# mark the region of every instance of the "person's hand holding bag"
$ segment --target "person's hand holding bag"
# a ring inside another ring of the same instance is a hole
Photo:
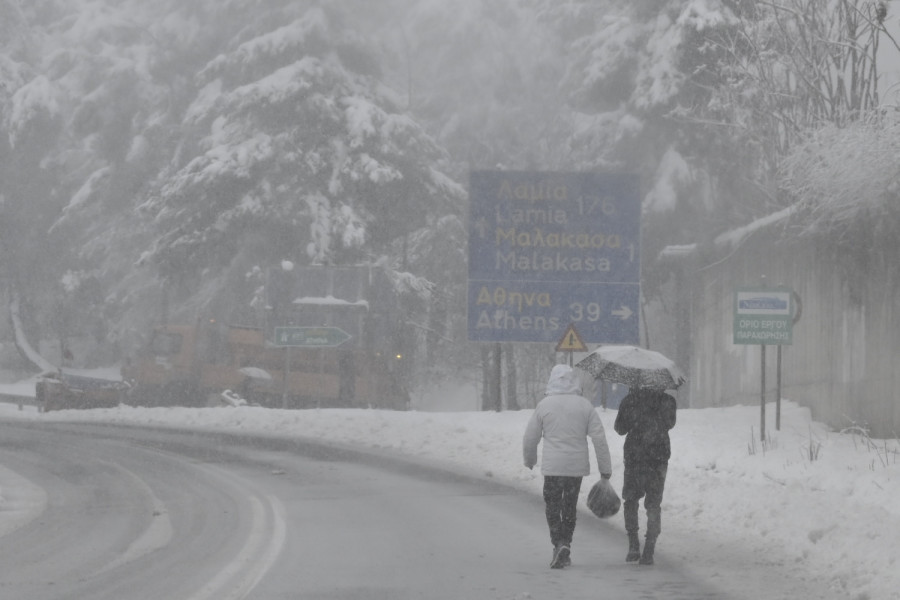
[[[608,518],[618,513],[621,504],[621,500],[612,485],[608,477],[601,476],[601,479],[594,484],[589,492],[587,499],[587,504],[590,510],[599,518]]]

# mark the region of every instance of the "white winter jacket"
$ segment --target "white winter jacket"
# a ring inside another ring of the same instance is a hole
[[[545,476],[585,476],[590,474],[589,450],[586,438],[591,437],[600,474],[612,474],[610,454],[603,426],[599,416],[589,400],[580,395],[581,383],[576,372],[566,365],[556,365],[552,370],[547,386],[546,397],[539,402],[526,428],[523,440],[523,455],[525,467],[532,468],[537,462],[537,450],[539,442],[543,439],[541,473]]]

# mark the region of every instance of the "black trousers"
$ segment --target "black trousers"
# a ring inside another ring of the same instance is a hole
[[[659,463],[625,462],[623,491],[622,496],[626,532],[637,534],[639,528],[638,517],[638,506],[640,498],[644,497],[644,505],[647,515],[647,530],[646,534],[648,538],[655,539],[661,533],[661,505],[667,472],[667,462]]]
[[[545,476],[544,481],[543,493],[547,523],[549,527],[551,542],[554,546],[565,545],[571,545],[576,522],[577,502],[583,477],[563,476]]]

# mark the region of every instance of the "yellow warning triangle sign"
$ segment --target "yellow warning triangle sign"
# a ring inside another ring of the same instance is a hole
[[[556,352],[587,352],[587,348],[575,328],[574,324],[570,324],[562,337],[559,341],[556,347]]]

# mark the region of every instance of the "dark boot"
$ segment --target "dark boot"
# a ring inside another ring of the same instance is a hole
[[[570,546],[566,545],[561,548],[560,553],[560,563],[563,568],[571,566],[571,559]]]
[[[648,536],[645,541],[643,552],[640,557],[639,564],[644,565],[654,565],[654,560],[653,556],[655,548],[656,538],[652,538]]]
[[[550,564],[550,568],[555,569],[561,569],[571,564],[570,557],[570,548],[566,545],[559,545],[554,548],[552,559]]]
[[[635,530],[634,532],[628,532],[629,548],[626,557],[626,562],[637,562],[641,557],[640,544],[638,534]]]

